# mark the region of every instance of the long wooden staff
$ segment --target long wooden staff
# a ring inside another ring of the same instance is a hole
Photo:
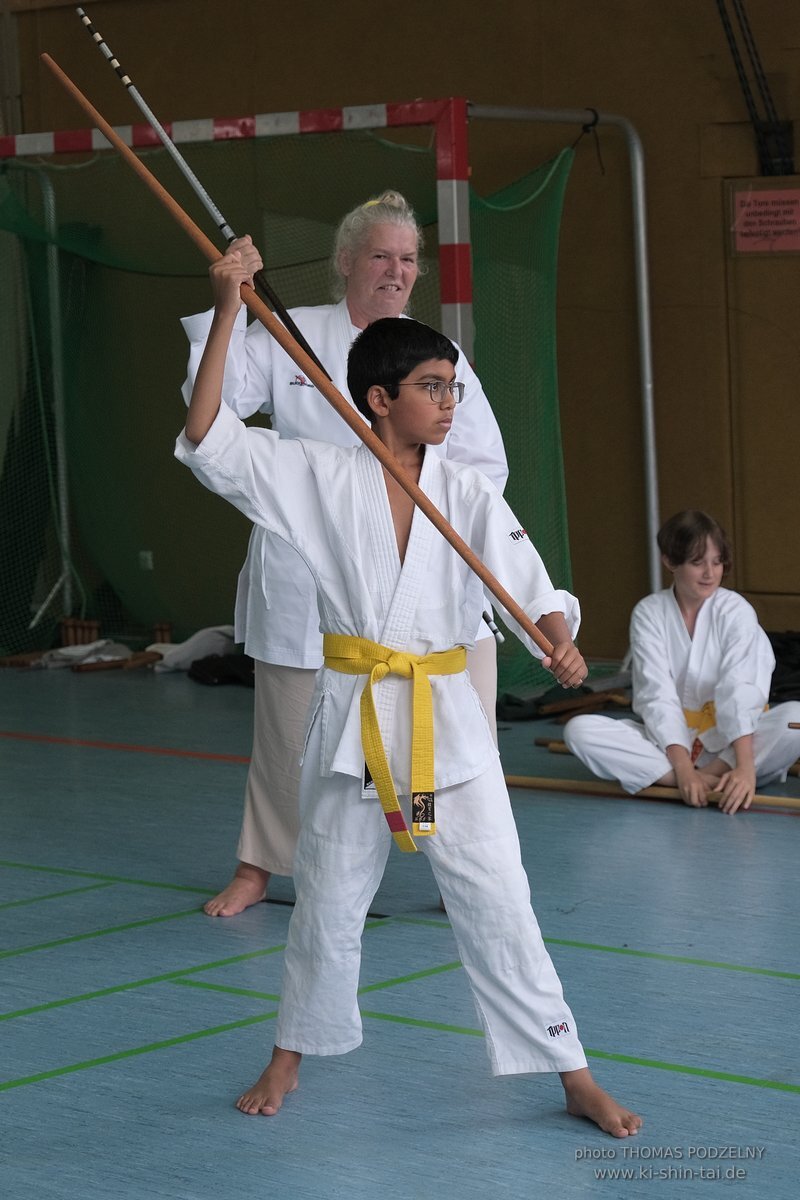
[[[575,795],[615,797],[632,800],[682,801],[679,789],[665,786],[655,786],[647,787],[633,794],[627,793],[617,783],[595,780],[576,780],[568,779],[506,775],[505,782],[509,788],[530,789],[551,792],[568,792]],[[766,794],[755,794],[751,803],[764,807],[777,807],[800,810],[800,797],[774,796]],[[718,803],[722,793],[714,791],[709,793],[708,798],[711,803]]]
[[[241,297],[247,308],[257,318],[361,440],[501,604],[546,656],[552,654],[553,646],[466,543],[457,533],[356,411],[250,287],[242,284]],[[44,52],[41,56],[43,62],[96,126],[170,213],[211,263],[219,260],[223,255],[204,234],[50,56]]]

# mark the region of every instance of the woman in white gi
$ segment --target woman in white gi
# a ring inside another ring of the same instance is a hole
[[[296,1087],[301,1054],[341,1054],[358,1046],[363,1038],[357,999],[361,938],[366,913],[383,873],[392,833],[406,849],[408,810],[425,822],[415,832],[433,867],[474,995],[494,1074],[559,1071],[571,1114],[588,1117],[614,1136],[627,1137],[642,1123],[595,1084],[534,915],[498,754],[483,711],[464,667],[484,602],[482,584],[366,447],[345,448],[303,440],[284,440],[270,430],[247,429],[220,400],[224,360],[246,271],[235,251],[211,268],[217,308],[176,455],[208,486],[299,551],[314,577],[325,646],[311,706],[301,780],[302,823],[293,867],[297,896],[287,940],[281,1002],[272,1060],[258,1082],[236,1102],[242,1113],[273,1115]],[[458,420],[463,386],[456,376],[457,350],[445,337],[415,321],[389,318],[368,325],[350,353],[348,384],[355,403],[388,449],[504,584],[526,600],[525,610],[554,646],[545,663],[564,687],[577,686],[586,675],[585,662],[571,639],[580,618],[575,597],[554,590],[539,556],[495,486],[478,470],[440,457],[434,451]],[[379,790],[380,804],[365,784],[364,759]],[[427,696],[432,698],[433,716],[419,720]]]
[[[204,905],[208,915],[232,916],[264,897],[270,874],[291,875],[298,828],[297,796],[302,732],[316,672],[322,661],[322,644],[312,576],[294,550],[262,527],[255,525],[239,580],[235,614],[236,639],[255,660],[254,737],[235,876],[224,890]],[[340,391],[347,398],[346,364],[349,348],[357,333],[377,318],[403,314],[418,274],[421,233],[408,203],[397,193],[387,192],[346,214],[337,231],[332,264],[337,283],[338,304],[292,310],[291,316]],[[358,439],[258,321],[246,326],[244,309],[240,310],[225,367],[223,399],[242,420],[259,410],[270,414],[271,427],[286,438],[308,437],[342,446],[356,445]],[[459,353],[456,377],[466,386],[457,426],[437,450],[447,458],[470,463],[485,472],[502,492],[508,474],[501,434],[480,383],[463,354]],[[496,649],[488,629],[483,622],[468,665],[473,681],[494,729],[496,692]],[[187,402],[211,322],[210,312],[182,321],[191,345],[188,378],[183,390]],[[234,243],[251,273],[261,268],[261,258],[248,236]]]
[[[732,560],[727,534],[713,518],[695,509],[673,515],[657,533],[664,566],[673,574],[673,587],[646,597],[633,610],[630,627],[632,663],[633,709],[643,723],[591,715],[576,716],[565,727],[565,740],[570,750],[599,777],[618,780],[630,794],[654,784],[677,787],[686,805],[707,807],[710,791],[719,792],[719,807],[725,814],[750,807],[757,785],[785,779],[788,768],[800,754],[800,731],[788,729],[788,722],[800,720],[800,704],[791,701],[768,711],[766,705],[776,659],[751,605],[740,595],[720,586]]]

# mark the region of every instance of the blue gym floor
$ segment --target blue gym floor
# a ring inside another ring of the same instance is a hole
[[[348,1056],[305,1061],[299,1089],[276,1118],[246,1118],[232,1101],[259,1073],[270,1052],[292,893],[290,880],[274,880],[269,901],[231,920],[206,918],[199,906],[227,881],[233,867],[250,737],[252,692],[240,687],[206,688],[181,675],[2,670],[0,676],[0,1196],[52,1200],[206,1200],[257,1195],[295,1200],[395,1200],[685,1196],[786,1200],[797,1196],[796,1135],[800,1105],[798,819],[790,809],[728,816],[675,804],[519,790],[512,793],[537,914],[598,1080],[646,1119],[640,1136],[622,1143],[565,1114],[556,1077],[491,1079],[475,1012],[425,858],[393,853],[364,936],[362,992],[365,1046]],[[534,737],[561,730],[539,721],[501,726],[501,751],[508,774],[588,779],[576,760],[534,747]],[[800,779],[771,791],[800,797]]]

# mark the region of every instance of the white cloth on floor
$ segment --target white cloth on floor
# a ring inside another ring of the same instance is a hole
[[[131,648],[108,639],[99,639],[90,643],[65,646],[52,649],[31,663],[31,667],[53,669],[69,667],[77,664],[125,660],[132,656]]]
[[[147,651],[161,653],[162,659],[154,664],[155,672],[180,671],[187,671],[196,660],[213,655],[224,655],[232,652],[234,648],[234,627],[230,625],[220,625],[199,630],[182,643],[153,643],[147,647]]]

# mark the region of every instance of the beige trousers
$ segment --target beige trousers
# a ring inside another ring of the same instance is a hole
[[[256,660],[253,749],[246,787],[243,821],[237,851],[239,861],[256,866],[273,874],[291,875],[299,828],[299,801],[300,761],[307,713],[313,692],[316,674],[314,670],[269,664]],[[471,680],[484,708],[493,738],[497,744],[496,716],[497,664],[495,638],[484,638],[467,654],[467,666]]]

